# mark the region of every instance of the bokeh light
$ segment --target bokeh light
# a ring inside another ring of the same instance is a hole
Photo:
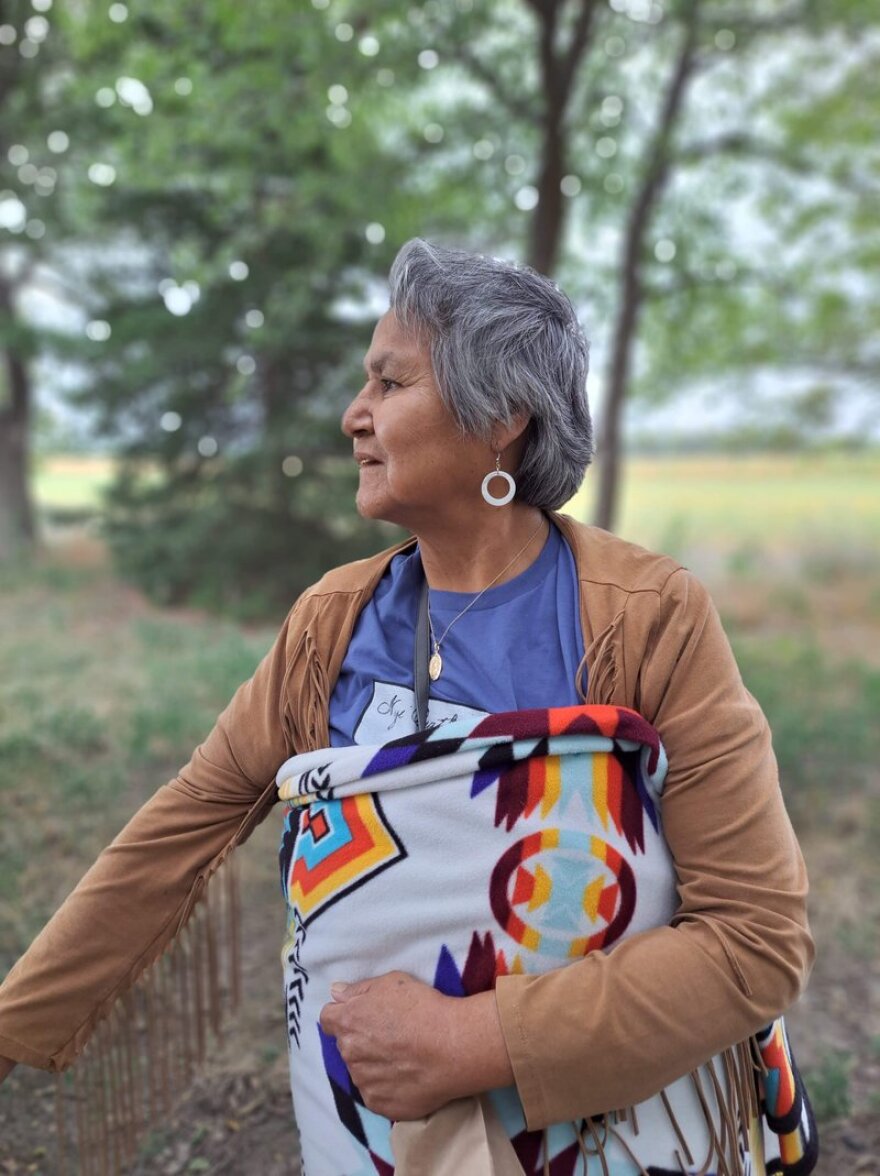
[[[85,330],[85,334],[90,340],[98,342],[103,342],[109,339],[111,335],[111,328],[109,323],[105,320],[90,320],[86,325]]]
[[[49,22],[44,16],[38,15],[30,18],[25,22],[24,29],[27,38],[35,43],[40,43],[48,36],[49,30]]]
[[[523,211],[529,211],[535,208],[539,201],[539,193],[537,188],[531,185],[525,185],[516,192],[514,199],[517,208]]]
[[[16,233],[23,231],[27,218],[27,211],[25,206],[19,198],[9,191],[0,193],[0,227]]]
[[[88,178],[95,184],[99,186],[110,186],[115,182],[116,176],[116,170],[112,165],[101,162],[95,162],[88,167]]]
[[[187,315],[191,310],[194,300],[190,291],[183,287],[173,283],[162,291],[162,297],[166,308],[173,316],[180,317]]]

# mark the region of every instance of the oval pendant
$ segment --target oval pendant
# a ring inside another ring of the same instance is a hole
[[[428,672],[432,681],[436,681],[440,677],[442,670],[442,660],[439,653],[434,653],[429,660]]]

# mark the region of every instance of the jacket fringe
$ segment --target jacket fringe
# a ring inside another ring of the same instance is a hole
[[[694,1156],[665,1092],[660,1092],[663,1106],[680,1146],[675,1158],[682,1171],[704,1176],[711,1172],[721,1176],[747,1176],[742,1154],[749,1151],[749,1141],[759,1123],[759,1081],[766,1069],[755,1061],[757,1046],[753,1039],[723,1051],[703,1067],[703,1072],[695,1070],[689,1075],[702,1110],[709,1141],[708,1153],[699,1162]],[[610,1172],[607,1151],[612,1140],[627,1154],[640,1176],[650,1176],[617,1129],[621,1123],[628,1123],[635,1135],[639,1135],[636,1107],[629,1107],[601,1116],[585,1119],[580,1126],[579,1143],[583,1155],[598,1160],[603,1176]],[[544,1136],[544,1174],[549,1176],[549,1157],[546,1130]],[[705,1079],[707,1075],[712,1090],[706,1091]]]
[[[605,629],[595,637],[586,650],[576,673],[576,687],[584,703],[596,705],[612,705],[617,701],[620,684],[620,658],[616,649],[622,637],[623,612],[619,612]],[[583,678],[586,673],[587,687],[584,691]]]

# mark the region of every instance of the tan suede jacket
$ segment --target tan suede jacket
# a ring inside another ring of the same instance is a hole
[[[539,976],[508,975],[499,979],[496,993],[505,1039],[530,1129],[637,1103],[755,1030],[792,1004],[804,986],[814,954],[805,911],[805,866],[783,804],[766,720],[741,679],[709,594],[686,569],[604,532],[556,514],[552,517],[573,550],[579,578],[589,701],[633,707],[658,728],[670,761],[661,810],[665,832],[677,868],[680,907],[672,925],[638,934],[605,952]],[[157,791],[100,857],[0,986],[0,1055],[43,1069],[62,1070],[76,1057],[101,1019],[175,936],[212,873],[274,806],[276,768],[291,755],[328,745],[328,702],[358,616],[399,547],[332,571],[297,601],[254,676],[241,687],[178,777]]]

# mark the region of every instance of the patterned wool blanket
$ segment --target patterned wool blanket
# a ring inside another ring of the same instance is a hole
[[[502,713],[430,729],[380,746],[327,749],[290,758],[277,773],[279,797],[287,803],[281,849],[282,886],[288,905],[288,936],[283,955],[292,1090],[306,1176],[367,1176],[394,1173],[390,1122],[366,1108],[332,1039],[323,1033],[317,1020],[334,979],[358,980],[400,968],[450,995],[465,996],[490,989],[501,974],[545,972],[671,920],[677,907],[676,877],[661,826],[661,801],[667,759],[656,730],[633,711],[604,705]],[[493,1091],[488,1099],[525,1173],[582,1174],[806,1172],[812,1145],[811,1127],[780,1022],[762,1040],[727,1052],[636,1107],[538,1132],[528,1132],[515,1088]],[[766,1067],[770,1100],[787,1151],[782,1169],[778,1140],[766,1156],[755,1078]]]

